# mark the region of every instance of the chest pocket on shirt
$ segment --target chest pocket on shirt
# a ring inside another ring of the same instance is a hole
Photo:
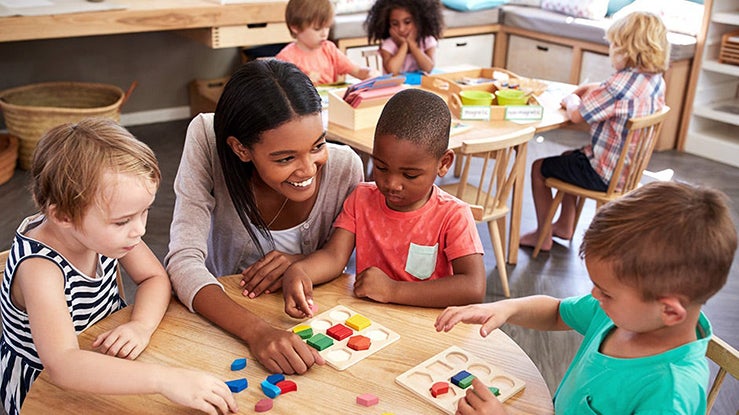
[[[435,269],[438,250],[438,243],[433,246],[426,246],[410,243],[407,259],[405,267],[405,271],[417,278],[422,280],[427,279],[432,275]]]
[[[597,415],[601,415],[601,412],[599,412],[592,407],[591,404],[592,399],[590,395],[587,395],[582,397],[576,411],[572,412],[577,414],[590,415],[590,414]]]

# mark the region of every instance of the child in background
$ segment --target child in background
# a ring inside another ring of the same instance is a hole
[[[638,413],[705,414],[709,370],[705,355],[712,332],[710,323],[701,311],[701,306],[725,284],[737,247],[737,236],[725,194],[716,190],[671,182],[652,182],[601,208],[586,232],[580,250],[594,286],[589,295],[561,300],[545,296],[536,296],[447,309],[436,319],[436,331],[448,331],[459,322],[481,324],[480,334],[485,336],[506,322],[539,330],[576,330],[585,337],[554,396],[555,414],[633,414]],[[505,414],[501,405],[478,380],[460,403],[457,414]]]
[[[537,229],[521,237],[520,246],[534,247],[553,200],[551,190],[545,186],[545,178],[552,177],[595,191],[606,191],[620,154],[623,143],[628,133],[626,125],[630,118],[646,116],[661,110],[665,103],[665,84],[662,74],[669,66],[669,44],[666,36],[667,30],[660,18],[652,14],[641,12],[634,12],[613,23],[607,31],[607,38],[610,44],[609,53],[612,64],[617,72],[601,84],[582,85],[562,100],[562,105],[573,123],[586,122],[590,124],[591,144],[579,149],[568,151],[559,156],[538,159],[533,162],[531,171],[532,191],[537,219]],[[541,250],[549,251],[553,244],[552,235],[567,240],[573,238],[576,198],[567,194],[563,200],[559,217],[552,227],[552,233],[544,239]],[[616,185],[621,188],[623,182]]]
[[[377,0],[368,13],[365,25],[370,43],[381,42],[379,51],[382,58],[384,73],[397,75],[402,72],[409,72],[422,71],[427,73],[431,72],[435,65],[435,55],[438,42],[443,30],[443,18],[439,0]]]
[[[311,316],[312,286],[335,278],[342,273],[356,245],[356,270],[355,295],[384,303],[394,303],[430,307],[475,303],[485,296],[486,278],[482,257],[483,249],[469,206],[435,186],[434,180],[445,175],[453,161],[453,152],[447,149],[451,118],[449,109],[441,98],[431,93],[417,89],[408,89],[395,94],[385,106],[376,126],[373,153],[373,172],[376,183],[360,183],[344,203],[342,212],[335,221],[333,234],[324,247],[290,266],[283,276],[283,292],[286,312],[293,317]]]
[[[277,59],[293,63],[306,73],[315,85],[336,83],[343,80],[343,75],[348,74],[361,80],[378,75],[369,68],[356,65],[336,47],[334,43],[328,40],[328,35],[333,21],[334,11],[331,0],[290,0],[287,5],[285,14],[286,22],[291,35],[296,40],[286,46],[276,55]]]
[[[41,213],[25,219],[16,232],[3,278],[0,304],[2,308],[3,334],[0,342],[2,381],[0,392],[5,411],[10,415],[18,414],[32,383],[43,369],[49,373],[51,381],[59,387],[101,394],[145,394],[160,393],[173,402],[213,413],[238,412],[235,400],[224,382],[204,373],[134,361],[147,346],[169,304],[171,287],[164,268],[143,241],[148,212],[160,182],[160,172],[154,153],[111,119],[88,119],[75,124],[65,124],[52,129],[37,143],[32,166],[32,194]],[[80,332],[125,306],[115,282],[119,262],[138,286],[131,321],[98,336],[92,345],[99,353],[80,349],[77,338]]]

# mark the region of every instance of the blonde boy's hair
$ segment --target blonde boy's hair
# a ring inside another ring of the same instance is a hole
[[[153,182],[158,187],[161,180],[161,174],[154,153],[147,145],[133,137],[126,129],[109,119],[93,118],[83,120],[75,124],[70,123],[57,126],[48,131],[39,142],[35,150],[31,169],[32,177],[31,189],[37,208],[47,215],[51,206],[55,206],[57,217],[67,217],[76,225],[80,224],[87,209],[94,203],[100,202],[101,178],[106,171],[117,173],[131,174]]]
[[[292,37],[295,39],[296,35],[291,28],[295,27],[302,30],[311,25],[323,27],[330,25],[334,17],[334,9],[331,0],[290,0],[286,6],[285,17],[286,23]]]
[[[661,73],[666,71],[669,66],[670,45],[667,39],[667,30],[661,19],[656,15],[646,12],[633,12],[614,22],[607,31],[606,35],[607,39],[614,47],[614,52],[624,57],[625,67],[632,67],[647,73]]]
[[[730,213],[727,196],[718,190],[681,183],[669,182],[652,182],[604,206],[599,210],[585,234],[580,250],[580,256],[585,259],[595,259],[612,264],[614,273],[621,282],[640,291],[645,301],[651,301],[669,295],[676,295],[688,304],[701,304],[716,293],[725,283],[737,248],[737,232]]]

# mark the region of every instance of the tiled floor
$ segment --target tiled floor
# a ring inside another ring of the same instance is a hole
[[[580,294],[590,291],[591,285],[584,266],[578,257],[577,251],[582,235],[594,212],[593,204],[587,204],[576,234],[571,242],[559,241],[548,254],[542,254],[536,260],[530,257],[531,249],[520,250],[518,265],[508,267],[512,296],[544,294],[560,297]],[[172,183],[177,168],[188,120],[133,127],[131,131],[155,150],[162,166],[163,182],[152,210],[145,240],[161,260],[167,252],[168,234],[174,201]],[[720,164],[686,154],[671,151],[653,154],[648,170],[657,171],[670,168],[674,170],[673,179],[712,186],[720,189],[727,193],[733,202],[734,219],[739,227],[739,169]],[[553,393],[580,341],[580,335],[568,332],[543,333],[506,325],[503,330],[518,342],[540,369]],[[739,347],[739,257],[735,259],[727,286],[709,301],[703,309],[713,323],[715,333],[735,347]],[[28,173],[18,170],[12,180],[0,187],[0,228],[5,237],[0,239],[0,249],[8,249],[14,231],[21,219],[34,211],[27,187]],[[565,149],[581,145],[587,140],[587,134],[570,130],[562,130],[546,133],[541,140],[532,141],[529,147],[529,166],[535,158],[559,153]],[[485,223],[478,226],[486,250],[485,265],[489,273],[487,301],[493,301],[503,298]],[[732,378],[726,380],[713,413],[719,415],[734,415],[739,409],[739,382]],[[535,226],[533,206],[527,181],[521,230],[528,231]],[[134,288],[128,285],[127,291],[131,299]]]

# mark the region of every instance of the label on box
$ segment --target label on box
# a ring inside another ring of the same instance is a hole
[[[543,114],[544,110],[543,106],[527,105],[523,105],[519,106],[506,106],[505,116],[505,120],[540,120],[543,118]]]
[[[468,106],[462,105],[460,113],[460,119],[465,120],[490,120],[491,110],[491,106]]]

